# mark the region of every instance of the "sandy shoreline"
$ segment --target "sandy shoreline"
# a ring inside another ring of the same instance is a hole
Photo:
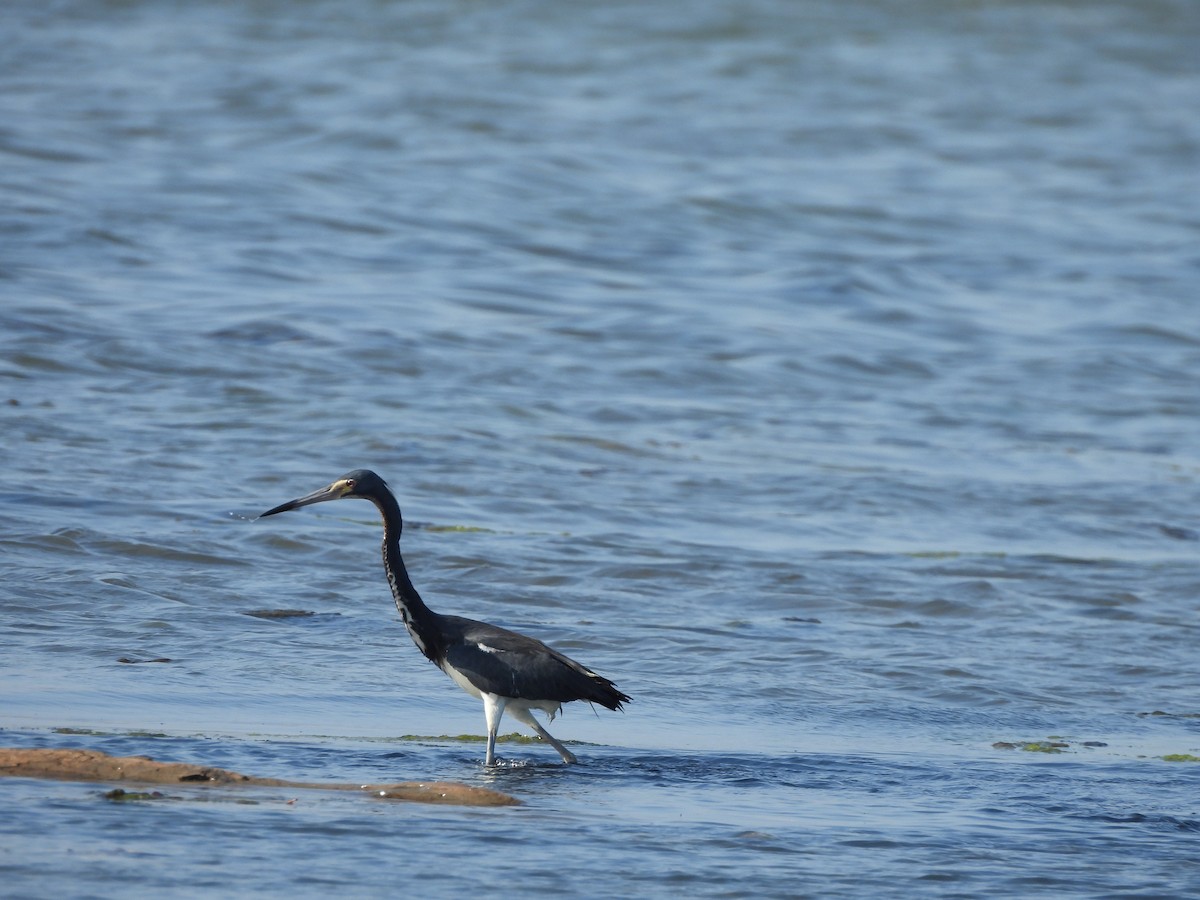
[[[0,776],[39,778],[93,782],[127,782],[161,785],[169,784],[227,786],[241,785],[313,790],[359,791],[376,797],[416,802],[476,806],[502,806],[520,804],[518,799],[498,791],[451,782],[410,782],[371,785],[314,783],[251,776],[219,768],[189,763],[161,762],[144,756],[116,757],[94,750],[74,749],[34,749],[0,748]]]

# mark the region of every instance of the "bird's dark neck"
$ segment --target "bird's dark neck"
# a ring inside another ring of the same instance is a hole
[[[436,615],[428,608],[411,582],[400,553],[399,544],[402,528],[402,518],[398,503],[390,493],[371,498],[383,516],[384,534],[382,549],[385,572],[399,613],[413,641],[425,656],[436,663],[445,652],[440,643],[439,630],[436,626]]]

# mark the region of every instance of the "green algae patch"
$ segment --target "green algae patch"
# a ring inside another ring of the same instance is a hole
[[[1034,753],[1057,754],[1069,751],[1074,752],[1080,748],[1091,749],[1108,748],[1107,742],[1094,740],[1080,741],[1057,735],[1052,735],[1043,740],[1005,741],[997,741],[992,744],[993,749],[1002,750],[1017,750]]]
[[[484,743],[487,739],[486,735],[467,734],[434,736],[430,735],[410,735],[401,735],[395,740],[413,742],[420,742],[435,741],[465,743]],[[496,743],[531,744],[538,744],[542,741],[537,737],[514,732],[506,735],[497,735]],[[574,743],[570,740],[565,743]]]
[[[1059,739],[1052,738],[1042,741],[1018,741],[1014,742],[1000,741],[993,743],[992,748],[1000,750],[1018,750],[1033,753],[1058,754],[1062,753],[1071,747],[1070,743]],[[1098,742],[1086,742],[1084,746],[1106,746]]]
[[[1200,756],[1186,753],[1179,753],[1175,754],[1170,754],[1162,756],[1161,759],[1168,762],[1200,762]]]
[[[1066,749],[1070,747],[1069,743],[1058,741],[1034,741],[1032,742],[1025,742],[1018,747],[1023,751],[1030,752],[1053,754],[1061,753]]]
[[[166,733],[137,730],[115,732],[84,728],[58,727],[50,730],[54,734],[105,737],[152,738],[168,738],[171,736]]]
[[[112,802],[121,803],[155,801],[170,799],[179,799],[169,797],[161,792],[157,791],[144,792],[140,791],[128,791],[118,788],[103,793],[104,798]]]

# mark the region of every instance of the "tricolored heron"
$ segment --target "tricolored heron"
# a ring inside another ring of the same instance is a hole
[[[359,469],[348,473],[326,487],[268,510],[264,517],[316,503],[355,497],[371,501],[379,509],[384,523],[383,566],[399,613],[416,647],[466,692],[483,700],[487,729],[486,766],[495,765],[495,742],[502,715],[506,710],[556,749],[566,764],[577,761],[574,755],[542,727],[531,713],[540,708],[552,721],[564,703],[582,699],[618,711],[630,699],[608,680],[537,640],[490,624],[435,612],[426,605],[411,582],[399,550],[402,522],[400,507],[385,481],[373,471]]]

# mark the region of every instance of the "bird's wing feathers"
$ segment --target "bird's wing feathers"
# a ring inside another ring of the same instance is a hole
[[[446,617],[456,634],[446,647],[445,660],[470,680],[479,690],[507,697],[564,702],[587,699],[615,710],[627,698],[612,686],[611,682],[537,640],[492,625],[454,617]]]

